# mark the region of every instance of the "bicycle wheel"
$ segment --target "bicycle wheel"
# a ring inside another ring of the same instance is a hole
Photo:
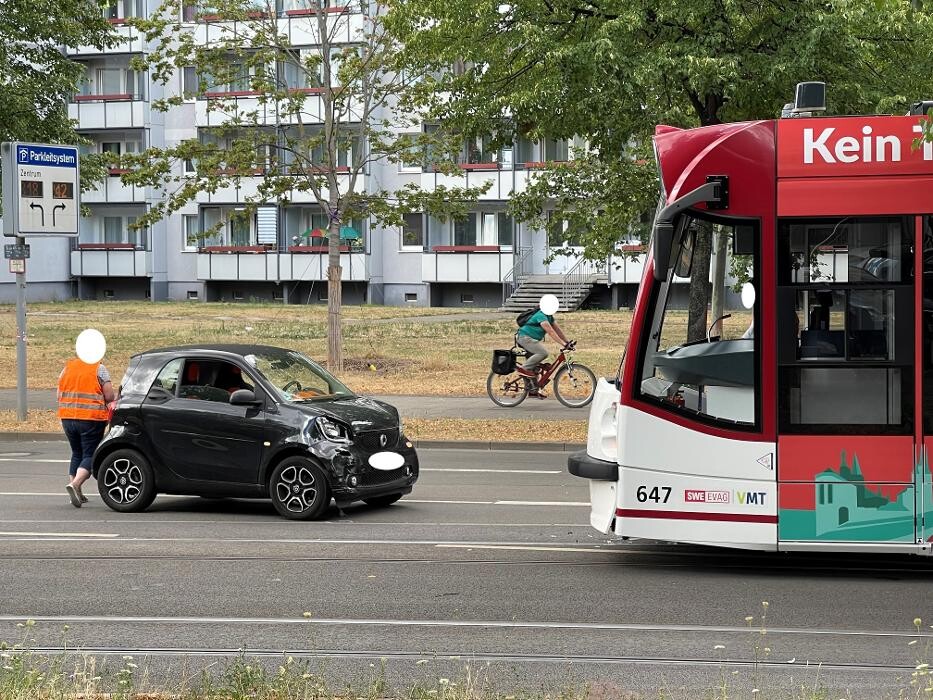
[[[558,370],[553,380],[555,397],[564,405],[571,408],[579,408],[588,405],[592,400],[595,393],[597,380],[593,371],[587,366],[574,362],[566,365]]]
[[[501,375],[490,372],[486,384],[487,392],[491,400],[496,404],[503,407],[513,407],[519,405],[527,397],[529,389],[529,380],[516,372],[505,375]]]

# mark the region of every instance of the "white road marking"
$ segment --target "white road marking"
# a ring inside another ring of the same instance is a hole
[[[140,616],[82,616],[0,615],[0,622],[21,622],[30,619],[38,623],[60,623],[71,624],[86,623],[131,625],[142,624],[214,625],[221,624],[268,625],[373,626],[398,627],[480,628],[595,630],[620,631],[700,632],[748,634],[749,628],[745,626],[690,625],[592,622],[555,622],[504,620],[445,620],[365,619],[266,617]],[[807,636],[879,637],[913,639],[933,639],[933,634],[895,631],[816,628],[773,628],[769,626],[768,633]]]
[[[4,457],[0,457],[0,462],[9,462],[32,463],[70,463],[70,459],[24,459]]]
[[[515,500],[481,501],[429,499],[412,499],[404,498],[400,503],[415,504],[480,505],[501,506],[564,507],[590,507],[590,503],[586,502],[562,501],[525,501]],[[0,497],[61,497],[65,495],[64,489],[62,492],[0,492]],[[196,498],[194,496],[159,494],[158,499],[175,498]],[[92,494],[86,494],[90,497],[97,497]]]
[[[440,544],[434,545],[438,548],[459,549],[505,550],[547,552],[551,551],[556,552],[575,552],[609,554],[616,554],[618,550],[603,550],[595,548],[566,547],[556,546],[507,545],[502,544],[488,545],[462,544]]]
[[[553,501],[534,501],[500,500],[493,503],[495,505],[528,506],[561,506],[584,507],[590,507],[590,502],[575,502]]]
[[[508,474],[559,474],[564,473],[560,470],[544,470],[522,469],[494,469],[472,468],[425,468],[421,467],[420,472],[445,472],[468,473],[483,473]]]
[[[0,536],[5,537],[40,537],[63,538],[114,538],[119,537],[119,534],[113,533],[88,533],[66,532],[57,533],[43,532],[28,532],[6,531],[0,531]]]

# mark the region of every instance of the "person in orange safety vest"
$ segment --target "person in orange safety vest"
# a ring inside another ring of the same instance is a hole
[[[76,357],[67,362],[58,379],[58,414],[72,451],[69,472],[71,478],[66,490],[74,507],[79,508],[88,501],[81,491],[82,484],[90,477],[93,453],[103,437],[109,416],[108,404],[114,400],[114,393],[109,372],[101,362],[89,364]]]

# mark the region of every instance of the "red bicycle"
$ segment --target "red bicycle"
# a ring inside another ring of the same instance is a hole
[[[529,353],[517,345],[517,338],[511,350],[513,361],[506,364],[499,372],[491,371],[486,381],[487,393],[492,401],[501,407],[514,407],[523,402],[534,389],[532,382],[536,381],[539,389],[546,387],[553,377],[554,393],[559,402],[570,408],[584,407],[592,401],[595,391],[597,380],[594,372],[588,367],[572,359],[572,353],[575,349],[575,341],[571,341],[561,349],[560,353],[551,364],[543,363],[539,365],[536,380],[522,375],[517,372],[517,359],[529,357]]]

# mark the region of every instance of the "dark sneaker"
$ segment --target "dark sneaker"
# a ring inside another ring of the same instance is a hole
[[[528,392],[528,396],[533,398],[544,399],[548,398],[547,394],[540,390],[532,390]]]
[[[65,487],[70,499],[72,504],[75,508],[79,508],[82,506],[82,502],[78,492],[76,488],[73,485],[69,484]]]

